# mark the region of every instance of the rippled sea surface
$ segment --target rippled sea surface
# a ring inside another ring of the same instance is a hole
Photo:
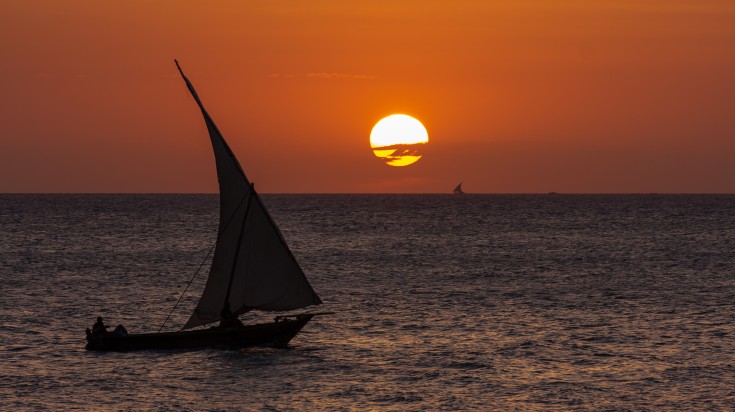
[[[100,314],[111,324],[123,323],[131,333],[157,330],[213,244],[218,218],[218,199],[211,195],[0,195],[0,409],[221,410],[725,410],[735,410],[735,196],[595,195],[264,195],[264,199],[311,283],[333,315],[315,318],[291,343],[290,349],[253,348],[241,350],[159,351],[96,353],[84,351],[84,329]],[[207,264],[165,328],[173,331],[185,322],[199,297],[207,271]],[[245,315],[245,322],[273,315]]]

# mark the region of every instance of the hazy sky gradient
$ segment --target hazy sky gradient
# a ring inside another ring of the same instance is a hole
[[[177,57],[247,173],[261,192],[449,192],[461,179],[467,192],[735,192],[735,5],[732,1],[672,0],[549,1],[431,0],[196,1],[0,0],[0,192],[216,192],[215,168],[204,124],[172,61]],[[403,112],[423,121],[431,139],[422,159],[413,166],[393,169],[372,155],[368,133],[380,117]]]

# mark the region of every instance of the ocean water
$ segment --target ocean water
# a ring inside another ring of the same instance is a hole
[[[315,318],[292,342],[289,349],[251,348],[240,350],[154,351],[123,353],[85,352],[84,329],[100,314],[112,325],[123,323],[131,333],[157,330],[213,244],[218,218],[218,199],[211,195],[0,195],[0,410],[224,410],[228,411],[377,410],[415,411],[440,410],[735,410],[735,196],[643,195],[264,195],[264,200],[316,291],[334,314]],[[205,267],[165,328],[173,331],[185,322],[201,291],[207,272]],[[243,315],[245,322],[274,315]]]

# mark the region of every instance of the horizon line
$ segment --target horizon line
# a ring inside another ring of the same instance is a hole
[[[460,195],[450,192],[257,192],[262,195],[449,195],[453,196],[478,195],[542,195],[553,196],[576,195],[721,195],[735,195],[735,192],[554,192],[466,192]],[[0,196],[3,195],[219,195],[219,192],[0,192]]]

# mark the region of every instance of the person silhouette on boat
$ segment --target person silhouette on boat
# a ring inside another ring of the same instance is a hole
[[[230,307],[229,302],[225,302],[225,304],[220,314],[220,328],[243,327],[245,326],[242,323],[231,311]]]
[[[92,333],[95,335],[102,335],[106,333],[109,326],[105,325],[103,321],[103,318],[98,316],[96,321],[93,325],[92,329]]]

